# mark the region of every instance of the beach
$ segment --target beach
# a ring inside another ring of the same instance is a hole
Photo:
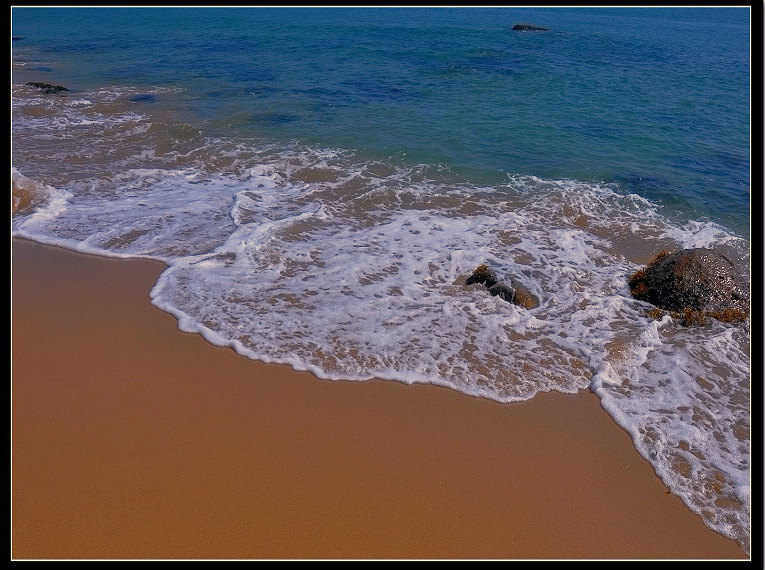
[[[504,404],[436,386],[385,381],[327,381],[286,366],[257,362],[179,330],[175,318],[150,304],[149,293],[165,265],[155,261],[90,256],[15,238],[12,242],[12,533],[12,559],[748,559],[737,543],[711,530],[668,490],[591,391],[540,394],[528,401]]]

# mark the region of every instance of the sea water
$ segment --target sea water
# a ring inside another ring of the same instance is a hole
[[[152,303],[177,317],[180,327],[253,359],[287,364],[329,380],[384,380],[444,385],[466,394],[511,403],[543,392],[592,390],[668,487],[711,528],[750,549],[750,322],[687,327],[666,316],[657,321],[646,314],[651,305],[632,299],[626,279],[661,250],[713,246],[731,258],[748,281],[750,258],[750,14],[747,8],[560,9],[468,8],[12,9],[12,235],[100,255],[157,259],[168,265],[151,292]],[[536,309],[517,307],[464,280],[482,263],[523,284],[541,301]],[[544,33],[511,31],[517,21],[549,27]],[[32,80],[68,88],[52,95],[26,84]]]

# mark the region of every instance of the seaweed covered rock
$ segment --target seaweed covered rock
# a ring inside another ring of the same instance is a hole
[[[29,82],[25,85],[36,88],[47,94],[56,94],[60,93],[69,92],[68,88],[58,85],[54,85],[49,83],[37,82]]]
[[[465,283],[467,286],[475,283],[483,284],[488,288],[490,288],[498,282],[496,276],[492,270],[491,271],[485,263],[476,268],[472,274],[467,279]]]
[[[745,320],[749,313],[749,289],[738,274],[732,261],[724,255],[711,249],[696,248],[682,250],[672,253],[662,251],[644,268],[637,271],[628,280],[631,293],[634,298],[648,302],[678,318],[685,324],[704,324],[709,317],[728,322]],[[659,316],[660,312],[655,312],[654,316]]]
[[[497,296],[506,301],[527,309],[535,308],[539,306],[539,301],[526,287],[514,281],[499,281],[494,272],[485,264],[481,264],[466,280],[465,285],[478,284],[485,285],[492,296]]]

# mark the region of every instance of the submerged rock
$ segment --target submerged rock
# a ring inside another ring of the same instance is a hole
[[[129,101],[137,103],[151,103],[155,101],[154,95],[150,94],[137,94],[129,98]]]
[[[36,88],[47,94],[54,94],[66,92],[70,92],[68,88],[58,85],[54,85],[49,83],[39,82],[29,82],[25,85]]]
[[[516,23],[512,28],[512,30],[519,31],[549,31],[549,28],[544,27],[530,24],[520,23]]]
[[[673,253],[662,251],[644,268],[633,274],[628,281],[633,298],[651,303],[686,324],[704,324],[709,317],[728,322],[744,320],[748,316],[750,308],[748,286],[738,274],[732,261],[724,255],[711,249],[697,248],[681,250]],[[660,312],[654,311],[654,316],[660,316]]]
[[[490,270],[486,264],[481,264],[466,280],[465,284],[469,285],[477,283],[486,286],[492,296],[497,296],[506,301],[522,307],[526,309],[531,309],[539,306],[539,301],[526,287],[514,281],[498,281],[494,272]]]

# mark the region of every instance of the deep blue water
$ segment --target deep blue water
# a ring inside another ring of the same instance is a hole
[[[13,9],[13,35],[25,38],[13,45],[52,60],[53,69],[39,74],[80,90],[108,85],[176,86],[185,90],[179,109],[211,132],[267,135],[322,146],[361,149],[378,156],[404,157],[411,162],[442,163],[458,168],[619,183],[626,190],[654,200],[685,217],[715,220],[746,236],[749,218],[750,55],[749,10],[740,8],[574,9],[341,9]],[[510,32],[515,22],[531,22],[550,28],[549,33]]]

